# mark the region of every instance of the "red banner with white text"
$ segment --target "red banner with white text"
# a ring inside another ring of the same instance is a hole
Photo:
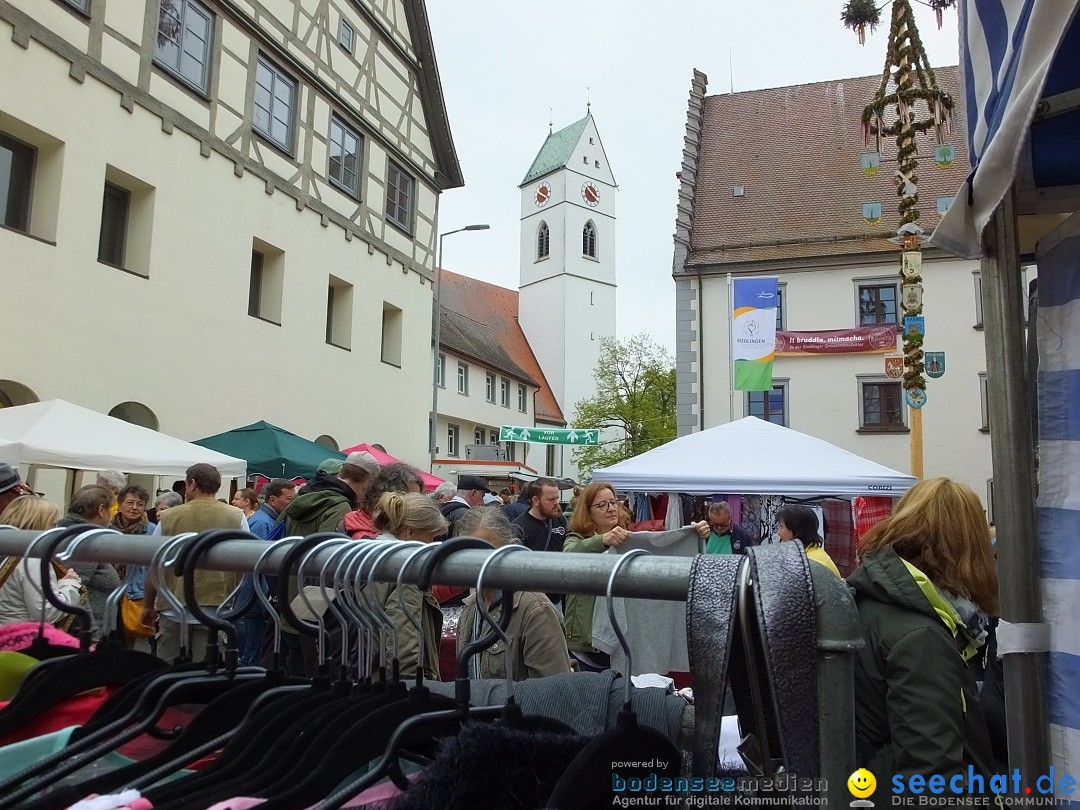
[[[871,327],[860,327],[851,329],[807,331],[788,331],[776,330],[776,354],[780,356],[863,353],[891,353],[896,350],[897,332],[897,325],[883,325]]]

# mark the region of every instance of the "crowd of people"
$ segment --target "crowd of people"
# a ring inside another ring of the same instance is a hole
[[[1002,729],[992,735],[980,703],[981,682],[1000,681],[1000,664],[984,655],[990,621],[997,610],[997,584],[990,530],[977,495],[967,486],[941,478],[919,482],[897,503],[891,516],[873,528],[858,547],[860,566],[847,578],[862,622],[865,645],[856,655],[855,707],[858,760],[875,773],[916,774],[999,771],[1003,756]],[[187,470],[182,490],[158,493],[152,504],[148,491],[111,470],[75,492],[65,511],[29,490],[12,467],[0,463],[0,524],[36,531],[79,524],[108,527],[125,534],[168,536],[217,528],[241,529],[265,540],[333,531],[353,538],[427,543],[461,534],[485,540],[495,548],[519,543],[535,551],[598,554],[627,542],[631,514],[611,484],[596,481],[576,490],[567,517],[556,481],[542,477],[525,485],[520,493],[491,492],[484,478],[466,474],[426,495],[420,471],[403,462],[382,466],[368,452],[354,452],[343,460],[327,460],[302,488],[284,478],[271,480],[260,489],[239,488],[229,504],[217,498],[223,482],[215,467],[197,463]],[[507,644],[497,643],[470,661],[472,677],[525,679],[572,671],[605,669],[610,661],[592,644],[593,597],[574,594],[515,592]],[[124,599],[142,608],[121,617],[121,634],[130,647],[146,637],[156,655],[171,662],[180,654],[182,615],[163,592],[169,590],[183,603],[182,589],[168,570],[158,582],[143,568],[121,569],[105,564],[76,562],[69,569],[54,563],[47,584],[64,603],[87,605],[99,630],[105,618],[106,597],[125,581]],[[401,675],[414,676],[424,648],[423,676],[438,680],[443,613],[431,589],[377,582],[369,595],[394,622]],[[41,569],[10,556],[0,563],[0,626],[22,622],[63,622],[64,614],[41,598]],[[809,561],[841,576],[824,549],[816,513],[807,506],[790,503],[777,512],[780,541],[800,541]],[[744,554],[755,540],[733,520],[729,505],[721,501],[707,507],[707,519],[694,525],[707,554]],[[265,664],[271,629],[259,601],[238,623],[241,664]],[[465,594],[457,632],[458,650],[484,633],[479,606],[498,617],[503,609],[496,590]],[[315,640],[285,624],[280,637],[289,674],[314,676],[317,660]],[[210,612],[226,602],[237,583],[234,574],[198,570],[193,589],[199,605]],[[212,631],[194,623],[188,648],[197,661],[204,656]],[[268,582],[246,576],[240,588],[268,591]],[[289,600],[299,595],[296,582],[290,582]]]

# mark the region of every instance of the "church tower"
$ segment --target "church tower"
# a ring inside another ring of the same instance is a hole
[[[519,321],[570,427],[578,401],[594,394],[594,372],[599,356],[602,337],[616,337],[616,273],[615,236],[617,187],[591,112],[585,118],[549,134],[520,185],[521,207]],[[572,461],[573,447],[558,447],[554,474],[580,478]]]

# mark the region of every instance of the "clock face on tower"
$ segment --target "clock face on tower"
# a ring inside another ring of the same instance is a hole
[[[534,196],[535,205],[539,208],[543,208],[549,202],[551,194],[551,186],[546,182],[540,185],[537,189]]]
[[[590,182],[587,182],[582,185],[581,192],[584,201],[591,207],[595,207],[599,204],[600,196],[599,191],[595,185]]]

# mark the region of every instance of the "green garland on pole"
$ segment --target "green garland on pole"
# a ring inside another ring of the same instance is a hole
[[[897,150],[897,168],[895,175],[900,221],[897,240],[903,252],[918,251],[923,231],[917,226],[919,215],[917,135],[933,130],[939,145],[951,130],[951,120],[954,103],[950,95],[939,88],[920,36],[909,0],[893,0],[887,55],[880,86],[862,114],[864,142],[868,147],[872,141],[880,154],[885,137],[895,139]],[[904,334],[903,345],[905,364],[903,383],[905,390],[925,389],[923,334]],[[901,284],[922,284],[922,275],[909,269],[908,275],[901,274]],[[956,0],[929,0],[939,17],[942,10],[955,5]],[[903,316],[916,316],[922,314],[922,306],[908,306],[904,300]],[[842,19],[849,28],[846,16],[854,0],[845,7]],[[866,7],[861,4],[855,11],[866,14]]]

